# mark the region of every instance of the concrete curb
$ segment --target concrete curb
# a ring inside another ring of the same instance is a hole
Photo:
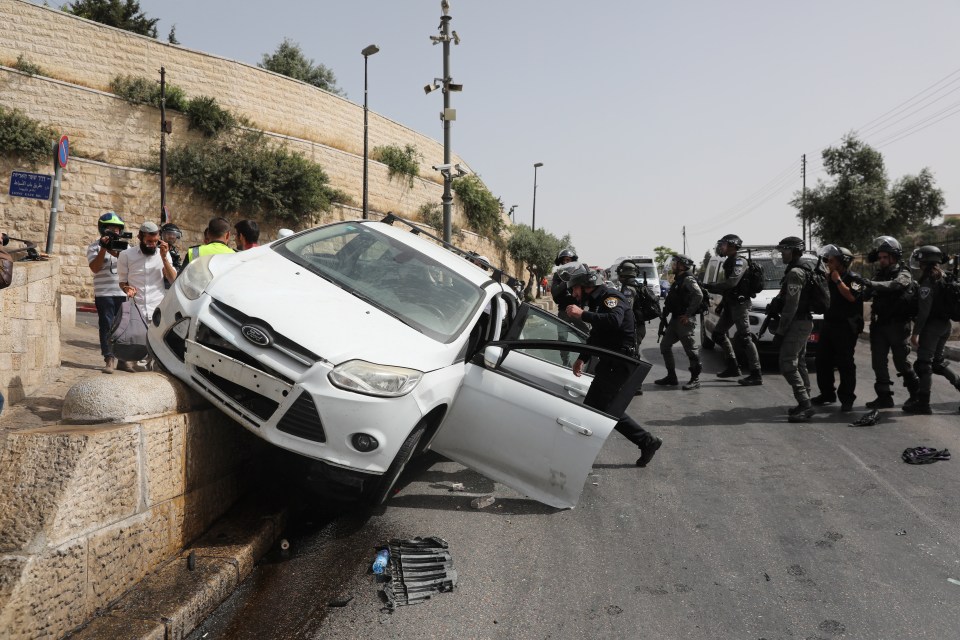
[[[214,524],[208,532],[173,560],[141,581],[110,608],[70,637],[74,640],[99,640],[105,638],[124,638],[146,640],[180,640],[188,635],[234,591],[252,571],[256,563],[277,541],[286,523],[287,513],[285,509],[270,509],[262,496],[247,499]]]
[[[62,413],[63,422],[73,424],[84,424],[134,421],[138,417],[187,412],[204,404],[201,398],[173,376],[161,373],[142,372],[135,375],[119,375],[92,377],[78,382],[65,395]]]

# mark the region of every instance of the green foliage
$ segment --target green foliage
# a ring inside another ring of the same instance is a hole
[[[658,268],[658,272],[663,273],[666,265],[670,260],[672,256],[678,252],[666,246],[659,246],[654,248],[654,252],[655,256],[654,260]]]
[[[377,147],[373,150],[371,157],[387,165],[391,181],[396,176],[405,176],[411,189],[414,185],[414,178],[419,175],[419,162],[423,157],[411,143],[404,146],[392,145]]]
[[[511,226],[512,233],[507,243],[507,251],[511,258],[526,265],[531,274],[537,279],[549,273],[553,267],[555,258],[562,248],[572,247],[569,234],[560,239],[541,228],[534,231],[531,227],[523,224]]]
[[[207,136],[213,136],[236,125],[238,120],[232,113],[220,106],[214,98],[206,96],[199,96],[189,100],[186,107],[186,114],[189,119],[189,128],[199,130]]]
[[[141,11],[138,0],[78,0],[66,4],[61,8],[65,12],[111,26],[154,38],[158,37],[156,26],[159,18],[149,18]]]
[[[283,147],[268,143],[263,133],[258,131],[235,130],[210,140],[191,143],[172,149],[168,155],[168,173],[174,183],[188,186],[210,200],[218,210],[297,224],[307,222],[312,214],[329,209],[331,200],[337,199],[338,192],[328,187],[328,177],[319,165]]]
[[[127,75],[118,75],[111,80],[110,88],[113,93],[129,102],[136,104],[148,104],[156,107],[160,107],[160,83],[143,77]],[[182,112],[186,111],[188,102],[185,92],[179,87],[166,83],[166,108]]]
[[[36,75],[46,75],[40,66],[30,62],[24,58],[23,54],[20,54],[12,67],[31,76]]]
[[[443,220],[442,205],[438,203],[425,203],[418,208],[417,217],[424,223],[433,229],[438,236],[442,236],[443,230]],[[462,228],[458,225],[452,222],[451,225],[451,233],[453,236],[462,237]]]
[[[181,44],[179,40],[177,39],[176,34],[176,24],[172,25],[167,37],[168,43],[172,44],[177,45]]]
[[[18,156],[26,159],[34,163],[39,163],[52,156],[52,146],[57,137],[56,131],[43,125],[29,117],[18,109],[7,109],[0,105],[0,154]]]
[[[301,49],[299,44],[286,37],[273,54],[264,54],[258,67],[299,80],[338,95],[345,95],[343,91],[336,86],[336,78],[332,70],[323,65],[307,58]]]
[[[944,204],[942,192],[936,188],[931,172],[926,168],[916,176],[905,176],[889,189],[882,154],[858,139],[852,133],[845,136],[840,146],[827,148],[822,153],[824,167],[831,181],[819,180],[817,186],[807,191],[805,208],[802,192],[797,192],[790,204],[798,210],[798,218],[811,221],[812,233],[822,242],[835,243],[855,251],[865,251],[873,238],[882,235],[900,235],[939,216]]]
[[[489,238],[499,236],[503,229],[503,222],[500,214],[502,209],[500,201],[494,197],[477,175],[469,175],[456,178],[452,182],[452,189],[460,199],[469,224],[475,231]]]

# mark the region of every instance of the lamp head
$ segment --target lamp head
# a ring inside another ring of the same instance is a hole
[[[543,165],[542,161],[537,163],[535,163],[534,166],[536,168],[542,167]]]
[[[447,16],[449,15],[450,8],[450,4],[448,0],[441,0],[441,7],[442,15]]]
[[[365,57],[376,54],[379,50],[379,46],[372,44],[364,48],[360,53]]]

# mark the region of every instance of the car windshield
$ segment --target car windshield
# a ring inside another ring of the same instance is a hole
[[[342,223],[319,228],[270,245],[280,254],[379,308],[404,323],[441,342],[450,342],[462,332],[484,297],[482,289],[447,267],[408,245],[362,224]]]
[[[753,261],[762,267],[764,278],[764,289],[780,289],[785,270],[785,266],[779,255],[774,256],[756,257],[752,257]],[[801,261],[812,267],[815,265],[817,260],[815,256],[807,255],[801,256]]]

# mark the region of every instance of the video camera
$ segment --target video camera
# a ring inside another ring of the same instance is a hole
[[[119,232],[107,230],[100,239],[99,244],[111,251],[123,251],[127,249],[129,245],[128,240],[134,236],[131,232]]]

